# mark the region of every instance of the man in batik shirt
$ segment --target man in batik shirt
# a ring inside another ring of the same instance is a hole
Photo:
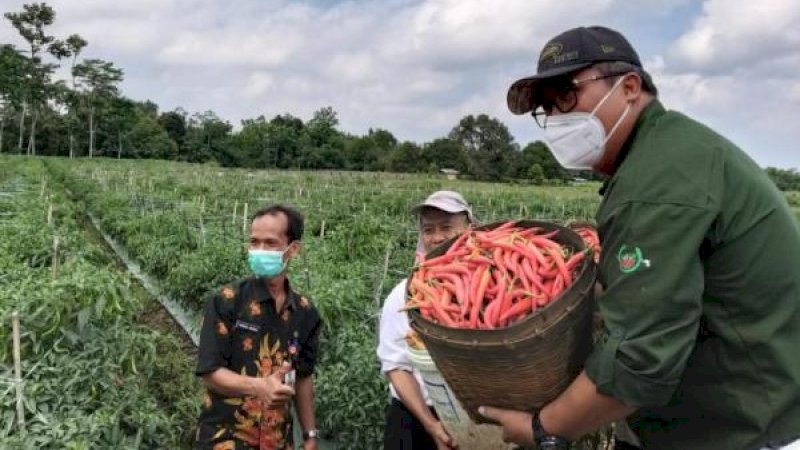
[[[274,205],[256,212],[251,222],[248,262],[254,276],[224,286],[213,294],[207,303],[199,346],[196,374],[201,376],[206,387],[194,447],[205,450],[285,450],[294,449],[292,423],[289,405],[293,399],[303,431],[305,450],[316,450],[318,433],[315,421],[312,376],[316,359],[318,339],[321,322],[317,311],[307,298],[292,291],[286,271],[289,262],[299,251],[304,226],[302,214],[292,208],[282,205]]]

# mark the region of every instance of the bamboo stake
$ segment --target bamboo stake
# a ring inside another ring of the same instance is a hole
[[[324,238],[325,232],[325,220],[322,220],[321,224],[320,237],[320,238]]]
[[[301,250],[301,255],[303,259],[303,264],[304,268],[303,271],[305,276],[306,286],[306,294],[311,296],[311,284],[309,267],[307,255],[307,252]]]
[[[238,200],[236,200],[234,206],[232,216],[232,224],[236,225],[235,224],[237,217],[238,204]]]
[[[201,239],[201,246],[205,247],[206,243],[206,231],[203,220],[202,214],[199,218],[199,224]]]
[[[53,209],[53,205],[51,204],[49,204],[47,215],[47,224],[48,226],[52,225]]]
[[[245,203],[244,205],[242,217],[242,232],[245,233],[247,232],[247,221],[248,207],[248,203]]]
[[[59,248],[59,236],[54,236],[53,247],[52,270],[52,277],[54,280],[58,278],[59,266],[58,252]]]
[[[16,398],[17,424],[21,432],[25,430],[25,426],[22,380],[21,371],[20,331],[19,320],[19,315],[17,311],[13,311],[12,315],[13,353],[15,377],[14,381],[16,388]]]

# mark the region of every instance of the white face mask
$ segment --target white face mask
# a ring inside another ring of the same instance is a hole
[[[631,106],[630,102],[607,136],[602,122],[596,117],[595,113],[621,83],[624,77],[620,77],[609,91],[590,113],[580,112],[572,112],[547,117],[546,127],[544,131],[546,144],[559,163],[566,169],[585,170],[591,170],[602,158],[606,143],[629,112]]]

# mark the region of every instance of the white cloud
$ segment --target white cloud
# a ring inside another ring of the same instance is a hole
[[[800,156],[791,149],[800,137],[800,130],[788,123],[800,115],[800,16],[800,6],[797,2],[733,0],[706,0],[702,12],[681,35],[658,56],[652,59],[652,67],[664,102],[703,121],[731,139],[762,164],[800,167]]]
[[[385,48],[387,52],[399,60],[427,65],[442,70],[460,71],[472,69],[477,65],[497,64],[515,58],[527,58],[531,63],[546,39],[570,27],[592,23],[608,11],[612,2],[608,0],[588,2],[573,0],[552,1],[548,0],[505,0],[500,8],[482,0],[428,0],[420,3],[404,20],[401,37]]]
[[[226,31],[216,35],[211,35],[201,32],[190,31],[179,34],[157,54],[156,59],[168,64],[214,65],[244,67],[275,67],[285,62],[295,47],[290,36],[281,35],[277,33],[256,33],[248,35]]]
[[[256,72],[251,74],[247,83],[244,89],[245,94],[257,97],[263,95],[271,90],[275,84],[275,80],[273,76],[268,73],[260,72]]]
[[[332,79],[337,79],[344,82],[351,83],[367,83],[377,81],[380,71],[378,67],[376,58],[368,52],[351,52],[349,53],[342,53],[334,55],[330,60],[324,63],[325,67],[324,72]]]
[[[800,104],[800,81],[794,81],[789,88],[789,92],[788,99],[795,103]]]
[[[702,16],[696,19],[691,29],[679,38],[672,50],[676,62],[692,68],[723,72],[756,66],[761,62],[784,57],[788,54],[797,55],[800,51],[800,3],[792,1],[713,0],[712,0],[708,0],[704,4]]]

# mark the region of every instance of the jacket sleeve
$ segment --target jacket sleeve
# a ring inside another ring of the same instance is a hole
[[[586,373],[597,385],[599,391],[633,406],[657,406],[666,404],[675,392],[695,345],[702,312],[704,281],[704,270],[699,252],[707,231],[714,219],[714,213],[709,209],[672,203],[632,202],[621,205],[600,227],[603,249],[599,273],[605,290],[598,299],[598,308],[604,319],[605,335],[603,342],[596,346],[585,366]]]

